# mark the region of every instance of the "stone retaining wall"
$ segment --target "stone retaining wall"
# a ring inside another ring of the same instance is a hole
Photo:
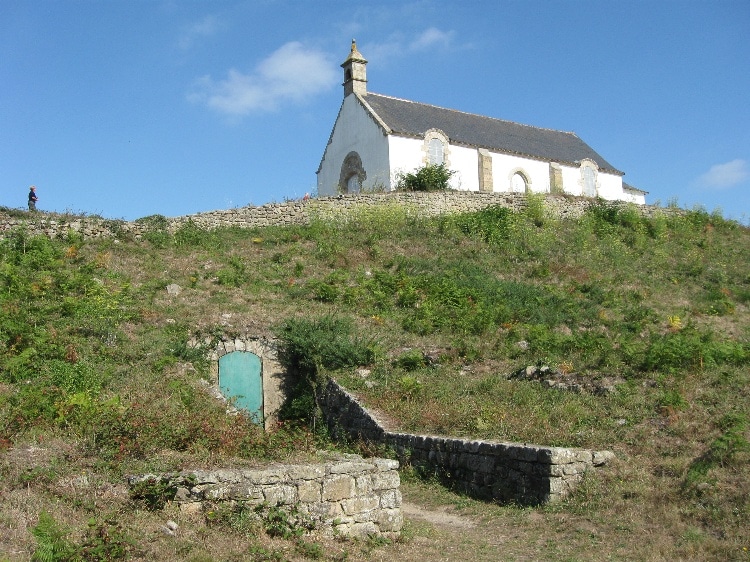
[[[318,464],[281,465],[257,469],[225,469],[210,471],[197,470],[158,475],[149,474],[129,477],[128,483],[132,489],[142,483],[172,490],[172,498],[184,513],[199,512],[206,509],[205,502],[243,502],[258,508],[260,518],[269,507],[284,509],[292,518],[296,518],[295,525],[336,535],[362,538],[373,536],[398,537],[403,523],[398,461],[378,458],[364,459],[357,455],[339,455],[340,457]]]
[[[486,441],[390,432],[350,394],[331,379],[319,397],[327,423],[334,438],[354,439],[391,447],[403,462],[435,475],[451,488],[476,498],[527,505],[536,505],[560,500],[572,492],[582,480],[586,472],[603,465],[614,456],[611,452]]]
[[[490,206],[502,206],[517,212],[527,208],[528,198],[525,194],[452,191],[434,192],[399,192],[352,194],[301,201],[297,200],[288,202],[213,211],[172,218],[150,217],[131,222],[45,213],[20,213],[17,217],[0,213],[0,235],[21,225],[33,234],[44,234],[51,237],[65,236],[71,231],[87,238],[108,237],[132,237],[138,239],[150,231],[161,229],[173,232],[189,221],[201,228],[210,229],[221,227],[251,228],[273,226],[305,225],[315,218],[340,220],[348,214],[397,205],[413,212],[415,216],[432,216],[477,211]],[[596,200],[571,196],[546,195],[545,208],[550,215],[562,218],[578,218]],[[609,202],[614,204],[636,208],[645,216],[675,212],[677,209]]]

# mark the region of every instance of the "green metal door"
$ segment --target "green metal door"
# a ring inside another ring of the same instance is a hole
[[[250,352],[235,351],[222,356],[219,360],[219,387],[223,396],[234,401],[235,406],[239,409],[246,410],[256,423],[263,425],[263,402],[262,369],[260,357]]]

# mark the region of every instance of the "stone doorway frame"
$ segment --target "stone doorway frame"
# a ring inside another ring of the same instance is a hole
[[[278,413],[285,399],[284,389],[286,374],[279,363],[277,349],[275,342],[261,337],[243,336],[244,337],[227,338],[217,343],[215,347],[209,352],[211,383],[213,392],[217,397],[227,401],[221,392],[219,386],[219,359],[226,354],[238,351],[252,353],[258,356],[261,362],[261,378],[263,390],[264,418],[264,430],[270,430],[278,423]]]

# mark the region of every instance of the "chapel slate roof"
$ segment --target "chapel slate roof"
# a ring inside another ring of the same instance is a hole
[[[594,160],[602,171],[621,175],[625,174],[615,168],[574,133],[540,128],[502,120],[368,92],[362,98],[382,122],[395,134],[420,137],[429,129],[439,129],[446,134],[451,142],[487,149],[493,151],[531,157],[564,164],[574,164],[586,158]]]

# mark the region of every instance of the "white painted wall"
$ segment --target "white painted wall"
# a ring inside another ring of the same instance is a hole
[[[539,193],[549,192],[549,163],[506,154],[491,153],[492,159],[493,192],[511,192],[511,178],[516,171],[521,171],[530,182],[530,188],[532,192]]]
[[[599,172],[597,175],[598,196],[604,199],[611,200],[620,200],[624,199],[624,195],[622,187],[622,176]]]
[[[422,151],[423,141],[409,138],[393,136],[389,136],[388,140],[390,159],[390,188],[395,189],[400,174],[413,172],[422,166],[424,154]]]
[[[623,187],[623,199],[628,202],[637,204],[642,205],[646,205],[645,197],[645,193],[638,191],[634,191],[628,190]]]
[[[623,192],[622,181],[622,176],[599,171],[597,174],[597,195],[603,199],[610,200],[629,200]],[[583,195],[583,185],[581,167],[576,167],[562,165],[563,187],[565,192],[572,195],[579,196]],[[645,199],[641,203],[645,203]]]
[[[561,165],[563,188],[564,192],[576,196],[582,196],[583,194],[582,176],[580,167],[573,167],[566,165]]]
[[[327,147],[317,175],[318,196],[332,196],[339,193],[338,187],[342,165],[349,152],[355,150],[361,158],[366,177],[362,187],[366,191],[382,185],[390,189],[390,170],[388,160],[388,141],[381,128],[367,113],[354,95],[350,95],[345,98],[335,124],[330,143]]]
[[[468,191],[479,191],[478,153],[476,148],[472,148],[451,145],[450,149],[449,160],[449,169],[456,171],[449,182],[452,189]]]

